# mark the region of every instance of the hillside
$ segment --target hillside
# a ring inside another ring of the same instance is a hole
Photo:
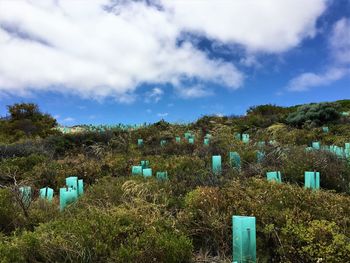
[[[36,104],[16,104],[9,107],[9,114],[0,121],[0,262],[233,262],[233,239],[232,216],[250,216],[256,219],[256,258],[245,259],[241,262],[350,262],[350,99],[340,101],[283,107],[272,105],[253,106],[242,116],[203,116],[193,123],[175,124],[162,120],[156,123],[136,126],[114,125],[63,127],[49,114],[42,113]],[[252,257],[253,253],[243,241],[243,254]]]

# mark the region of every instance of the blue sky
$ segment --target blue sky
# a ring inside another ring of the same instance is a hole
[[[36,102],[44,112],[52,113],[62,125],[71,125],[87,123],[98,124],[155,122],[162,118],[172,122],[185,122],[192,121],[205,114],[231,115],[244,114],[249,106],[269,103],[286,106],[311,102],[331,101],[350,98],[350,2],[345,0],[330,1],[322,0],[277,0],[253,1],[238,0],[170,1],[109,1],[105,0],[77,1],[19,1],[2,0],[0,4],[0,115],[6,115],[6,105],[18,102]]]

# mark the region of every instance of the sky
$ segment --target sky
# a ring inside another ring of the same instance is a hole
[[[0,116],[6,115],[6,106],[14,103],[31,102],[37,103],[42,111],[51,114],[63,125],[124,123],[128,124],[151,123],[163,119],[170,122],[191,122],[205,115],[243,115],[250,106],[270,103],[283,106],[307,103],[350,99],[350,1],[346,0],[142,0],[135,1],[119,0],[0,0]]]

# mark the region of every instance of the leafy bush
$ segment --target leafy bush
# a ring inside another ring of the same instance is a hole
[[[5,158],[18,157],[24,157],[28,156],[32,154],[48,155],[51,153],[50,152],[46,150],[40,141],[32,141],[28,140],[26,141],[17,143],[9,144],[0,144],[0,157],[1,159]]]
[[[333,123],[340,119],[340,114],[337,109],[337,105],[329,103],[321,103],[317,104],[313,104],[305,105],[299,107],[296,112],[293,112],[289,114],[286,120],[288,124],[298,127],[302,127],[303,125],[307,125],[312,127],[319,126],[329,123]]]
[[[157,183],[147,182],[143,180],[133,182],[121,180],[112,182],[113,187],[106,189],[109,201],[103,206],[99,203],[90,203],[83,200],[74,207],[62,214],[58,219],[54,219],[47,223],[40,224],[33,232],[25,232],[11,239],[3,240],[0,244],[0,259],[4,262],[151,262],[190,262],[192,257],[192,247],[191,240],[184,235],[181,229],[175,223],[175,218],[165,211],[163,207],[147,201],[153,192],[144,193],[147,188],[157,189]],[[119,205],[115,203],[111,206],[109,195],[118,191],[122,200],[129,201]],[[98,195],[103,195],[102,188],[96,187],[83,198],[97,200]]]
[[[240,215],[255,216],[257,221],[257,253],[259,261],[286,262],[295,262],[295,258],[300,262],[314,262],[317,254],[329,260],[323,262],[342,262],[349,249],[348,243],[346,243],[350,236],[350,221],[348,216],[350,212],[350,197],[322,191],[310,191],[293,185],[272,183],[255,179],[244,181],[233,181],[221,188],[211,187],[200,187],[186,195],[186,205],[179,218],[181,223],[186,227],[189,235],[193,238],[195,249],[205,249],[221,255],[230,255],[232,242],[231,223],[232,215]],[[324,225],[326,232],[321,236],[317,236],[318,231],[322,231]],[[306,229],[306,232],[298,231],[296,229]],[[290,227],[296,227],[295,231]]]
[[[291,110],[288,108],[283,107],[270,104],[265,104],[267,105],[262,105],[250,107],[247,111],[247,114],[250,115],[254,115],[269,116],[285,114],[290,112]]]
[[[350,178],[350,169],[349,165],[345,159],[341,159],[331,153],[322,151],[315,151],[307,152],[304,147],[291,147],[288,149],[280,149],[279,156],[272,155],[272,162],[268,163],[265,163],[265,167],[266,171],[273,171],[278,170],[282,172],[283,181],[300,184],[299,185],[304,186],[304,171],[316,171],[320,172],[320,180],[321,188],[331,190],[335,190],[339,192],[349,192]],[[280,163],[276,163],[275,160],[280,160]]]
[[[326,220],[314,220],[301,224],[295,224],[292,220],[288,220],[286,225],[282,228],[281,235],[287,247],[295,247],[296,244],[299,249],[286,249],[280,252],[286,253],[285,257],[304,262],[314,262],[316,258],[318,262],[350,262],[350,250],[349,235],[346,235],[339,225],[334,222]]]
[[[33,137],[37,136],[44,137],[49,136],[47,135],[58,133],[53,129],[57,124],[56,120],[51,116],[47,114],[40,112],[38,105],[31,103],[16,103],[16,104],[7,106],[9,114],[8,118],[3,119],[2,121],[0,133],[6,134],[9,137],[15,140],[26,137]]]
[[[10,191],[9,189],[1,189],[0,187],[0,219],[1,217],[0,224],[0,234],[1,232],[5,233],[9,233],[14,230],[18,227],[23,226],[24,224],[25,219],[21,216],[21,213],[20,208],[14,205],[14,200],[13,195]]]

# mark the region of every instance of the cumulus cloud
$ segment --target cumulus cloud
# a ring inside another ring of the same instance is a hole
[[[326,7],[326,0],[286,0],[282,1],[270,0],[226,0],[206,1],[190,0],[184,1],[162,0],[161,2],[172,12],[173,18],[180,28],[193,32],[206,35],[208,38],[227,43],[233,43],[242,45],[251,51],[280,52],[295,46],[305,37],[313,37],[316,32],[315,24],[317,19],[324,11]]]
[[[308,90],[313,87],[326,86],[350,74],[350,19],[342,18],[335,23],[332,29],[329,39],[330,56],[333,60],[333,64],[328,67],[324,72],[317,73],[309,72],[303,73],[290,80],[286,88],[291,91],[304,91]]]
[[[229,44],[239,44],[252,51],[275,52],[284,51],[296,45],[306,37],[312,37],[315,33],[315,21],[325,8],[325,0],[290,0],[280,1],[276,0],[196,1],[158,1],[159,8],[144,1],[69,0],[25,1],[0,1],[0,93],[25,96],[33,92],[52,91],[74,94],[87,98],[100,99],[110,96],[123,103],[132,103],[135,99],[134,93],[137,87],[145,83],[181,85],[187,79],[220,84],[230,89],[236,89],[242,86],[244,77],[234,64],[210,57],[188,40],[178,41],[184,31],[206,36],[212,40]],[[203,89],[195,92],[192,86],[188,91],[181,91],[182,97],[188,97],[192,94],[206,94]]]

